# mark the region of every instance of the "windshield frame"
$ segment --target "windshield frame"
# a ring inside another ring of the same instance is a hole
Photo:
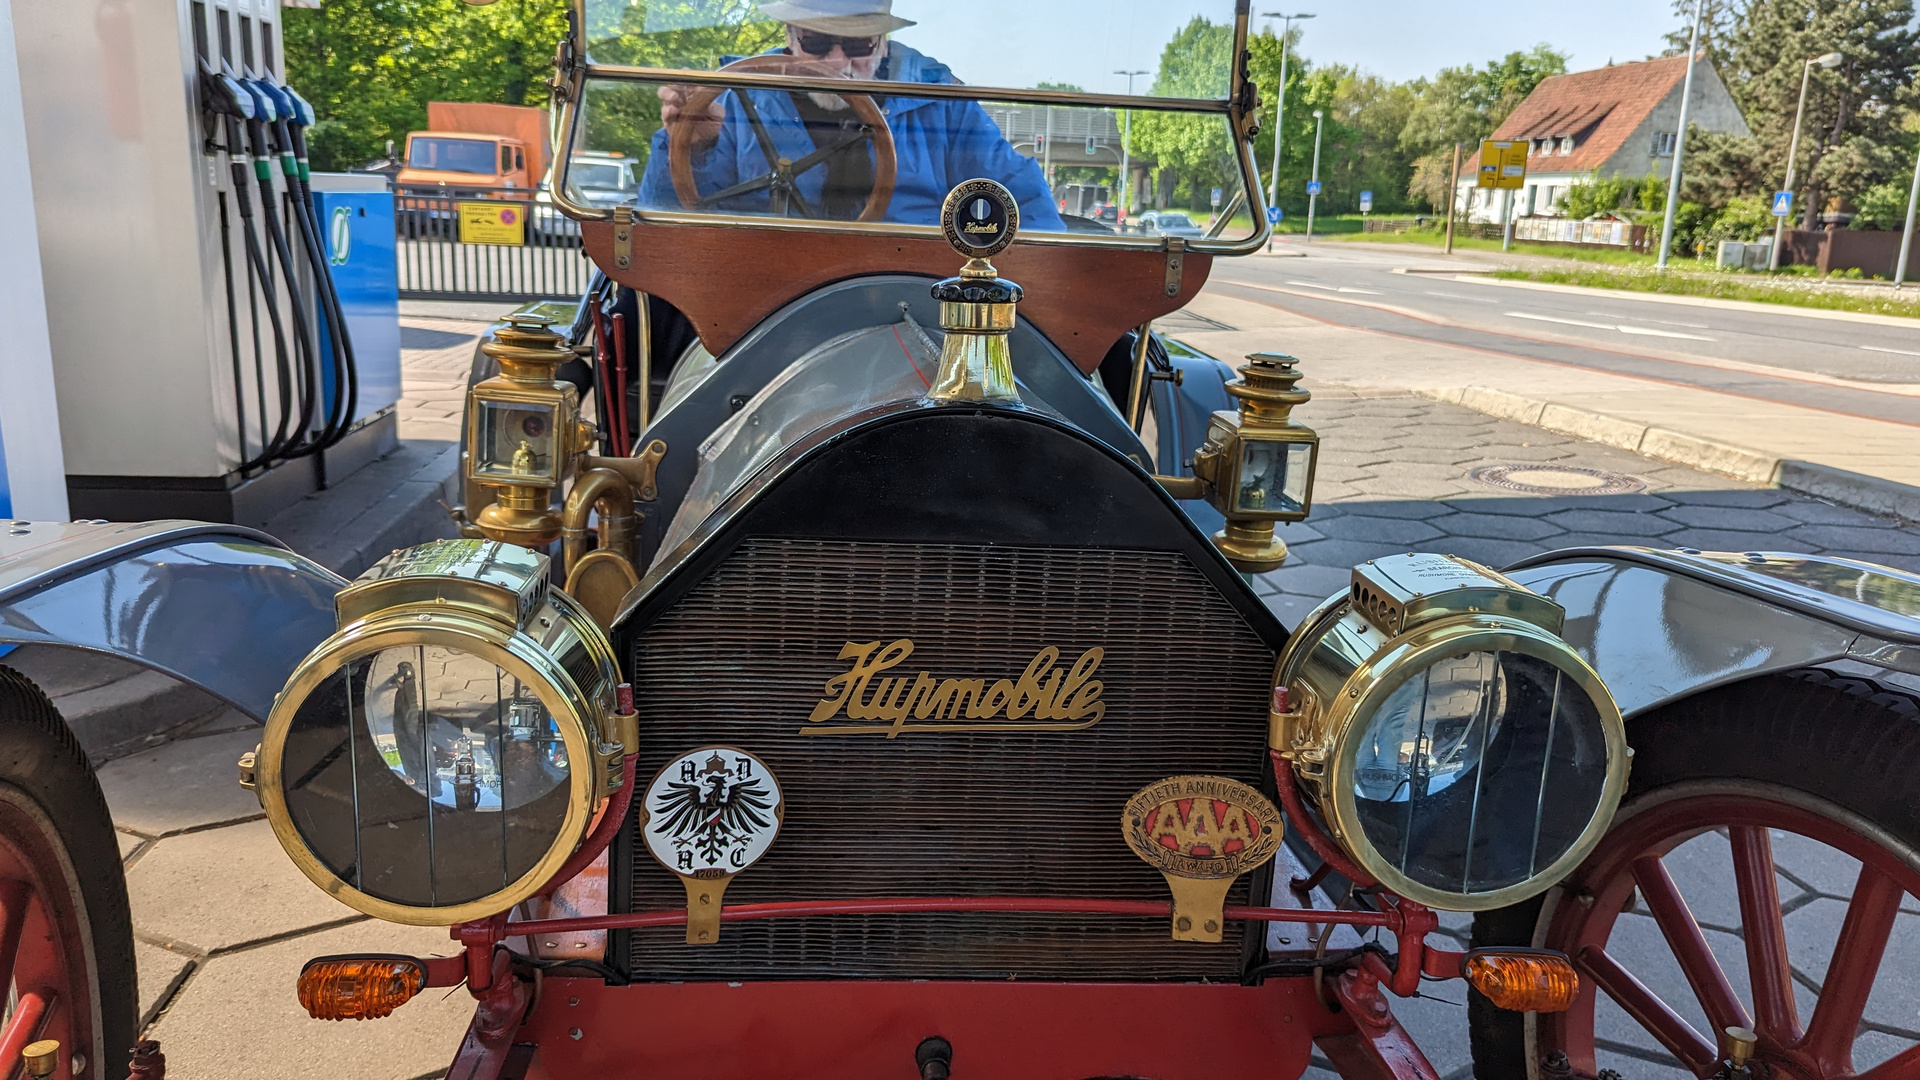
[[[1249,205],[1254,227],[1249,237],[1224,241],[1209,235],[1188,238],[1067,233],[1022,233],[1016,243],[1160,250],[1179,240],[1185,250],[1218,255],[1244,255],[1262,248],[1271,235],[1259,170],[1250,152],[1259,121],[1253,112],[1257,95],[1246,79],[1251,0],[1235,0],[1229,95],[1223,98],[1175,98],[960,84],[915,84],[913,96],[1001,103],[1075,106],[1222,115],[1229,126],[1241,180],[1241,191]],[[568,37],[561,43],[553,84],[554,157],[561,175],[552,186],[554,204],[569,216],[582,221],[611,221],[614,209],[575,203],[567,194],[573,155],[585,132],[580,110],[589,80],[665,85],[676,84],[890,96],[900,93],[898,82],[644,67],[593,63],[586,49],[587,0],[572,0]],[[689,212],[634,207],[633,219],[662,224],[752,228],[767,230],[941,237],[938,226]]]

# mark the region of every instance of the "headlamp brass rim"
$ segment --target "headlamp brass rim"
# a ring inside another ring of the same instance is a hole
[[[1387,889],[1403,897],[1439,910],[1478,911],[1508,906],[1543,892],[1575,869],[1602,838],[1624,793],[1630,761],[1623,719],[1614,700],[1595,670],[1553,633],[1510,617],[1468,614],[1422,624],[1388,642],[1350,675],[1337,694],[1323,704],[1327,715],[1315,725],[1324,736],[1325,770],[1309,789],[1341,848]],[[1516,653],[1545,661],[1573,680],[1598,709],[1608,762],[1597,811],[1576,840],[1558,859],[1520,883],[1484,893],[1449,892],[1416,882],[1385,860],[1367,840],[1352,790],[1359,747],[1354,735],[1359,720],[1370,719],[1384,700],[1408,680],[1444,658],[1476,651]]]
[[[275,703],[265,726],[256,763],[256,789],[271,829],[296,867],[312,882],[340,902],[370,916],[403,925],[448,926],[504,912],[538,892],[562,866],[586,836],[599,795],[597,742],[604,724],[572,677],[525,636],[492,620],[455,611],[429,612],[415,605],[357,622],[329,637],[300,663]],[[369,894],[339,878],[314,855],[292,820],[282,786],[283,749],[295,714],[322,682],[356,660],[393,646],[445,645],[476,654],[515,675],[536,694],[556,720],[570,761],[567,811],[554,843],[532,868],[511,884],[489,895],[461,904],[429,908],[402,904]],[[557,702],[548,692],[550,687],[562,696]]]

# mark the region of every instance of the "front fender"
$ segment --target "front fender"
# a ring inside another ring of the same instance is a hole
[[[1920,675],[1920,576],[1865,562],[1791,553],[1715,553],[1598,546],[1550,552],[1519,563],[1505,571],[1512,579],[1559,602],[1566,610],[1565,638],[1599,673],[1628,717],[1703,690],[1763,674],[1846,659]]]
[[[17,524],[0,537],[0,647],[27,644],[74,648],[118,657],[192,684],[262,722],[295,665],[335,629],[333,599],[346,580],[295,554],[266,534],[236,526],[174,521],[112,525],[80,522]]]

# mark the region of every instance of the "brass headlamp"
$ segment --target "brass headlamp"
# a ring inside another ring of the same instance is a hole
[[[1487,910],[1542,893],[1578,865],[1603,835],[1623,794],[1630,755],[1620,710],[1595,671],[1558,634],[1565,614],[1558,604],[1485,567],[1452,556],[1409,553],[1356,566],[1349,589],[1330,598],[1306,618],[1286,646],[1276,668],[1270,743],[1290,761],[1309,803],[1335,841],[1368,873],[1399,896],[1445,910]]]
[[[580,604],[548,583],[547,556],[500,542],[460,538],[399,551],[374,566],[335,598],[340,629],[301,662],[274,704],[252,765],[252,782],[274,833],[302,873],[338,900],[379,919],[418,925],[448,925],[505,911],[542,888],[587,837],[595,805],[621,786],[625,754],[637,751],[637,718],[616,709],[617,668],[610,643]]]
[[[1292,409],[1308,401],[1311,395],[1296,385],[1302,377],[1295,358],[1279,353],[1262,352],[1249,355],[1239,378],[1226,384],[1226,391],[1238,401],[1239,410],[1212,413],[1206,442],[1195,454],[1192,465],[1195,479],[1160,476],[1161,483],[1178,498],[1205,497],[1226,519],[1226,527],[1211,539],[1234,567],[1249,574],[1279,569],[1287,555],[1286,543],[1275,535],[1274,523],[1304,520],[1309,514],[1319,435],[1291,417]]]
[[[500,374],[469,388],[466,412],[467,480],[497,488],[496,501],[478,512],[473,523],[488,538],[528,547],[545,547],[561,536],[562,521],[552,508],[554,491],[571,476],[576,456],[591,447],[591,432],[578,422],[579,394],[573,384],[556,379],[558,366],[574,358],[562,338],[550,330],[551,318],[517,312],[481,349],[500,364]]]

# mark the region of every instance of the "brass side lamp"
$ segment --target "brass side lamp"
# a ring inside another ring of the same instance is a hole
[[[491,540],[542,549],[561,536],[562,518],[552,510],[553,492],[570,476],[577,456],[590,447],[590,435],[578,421],[579,392],[572,384],[555,379],[558,367],[574,357],[562,338],[550,329],[553,319],[531,314],[514,314],[482,351],[500,363],[501,373],[470,388],[467,405],[467,479],[498,488],[496,501],[477,513],[474,524]]]
[[[1304,520],[1309,514],[1319,435],[1290,416],[1292,409],[1310,399],[1310,393],[1296,386],[1301,378],[1296,359],[1281,353],[1250,353],[1238,379],[1229,382],[1225,389],[1239,402],[1238,412],[1218,411],[1211,416],[1206,444],[1196,452],[1192,467],[1196,478],[1162,477],[1161,481],[1175,497],[1204,497],[1226,517],[1226,527],[1212,538],[1215,545],[1237,569],[1252,574],[1280,568],[1288,554],[1285,542],[1275,535],[1274,523]]]

